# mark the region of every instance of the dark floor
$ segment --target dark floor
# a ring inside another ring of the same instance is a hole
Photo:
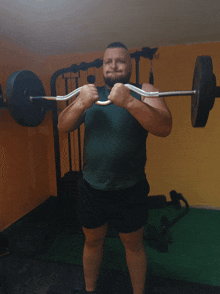
[[[74,289],[78,288],[80,289],[84,287],[83,270],[81,266],[74,266],[69,264],[63,263],[50,262],[43,260],[14,254],[3,257],[0,262],[2,274],[2,278],[6,279],[1,281],[0,294],[4,294],[8,293],[13,294],[72,294]],[[170,294],[174,293],[179,294],[193,294],[197,293],[202,294],[215,294],[220,293],[220,289],[216,287],[166,279],[149,276],[147,282],[146,293],[159,294]],[[100,272],[100,277],[97,289],[100,293],[111,294],[132,294],[132,290],[128,273],[122,272],[116,270],[102,269]],[[4,281],[6,286],[4,287]]]
[[[53,214],[53,204],[54,199],[50,199],[43,207],[37,209],[22,219],[22,227],[18,222],[14,224],[12,229],[7,230],[7,234],[13,234],[14,243],[12,245],[13,249],[9,250],[9,254],[2,254],[0,260],[0,294],[71,294],[75,288],[83,289],[84,285],[83,270],[82,266],[61,262],[57,262],[46,260],[43,255],[50,245],[51,246],[58,235],[63,232],[64,228],[74,230],[73,223],[75,223],[75,229],[77,234],[81,230],[73,218],[71,222],[67,214],[64,219],[58,218],[57,214]],[[197,293],[202,294],[220,294],[220,287],[216,287],[208,285],[176,280],[157,276],[152,276],[148,272],[146,287],[146,294],[193,294]],[[107,269],[102,267],[100,271],[100,275],[97,286],[97,291],[101,294],[132,294],[132,288],[128,271],[122,271],[114,269]],[[33,223],[35,230],[33,235]],[[46,214],[48,219],[44,220]]]
[[[81,266],[75,266],[67,264],[51,262],[15,255],[11,255],[1,259],[1,266],[6,285],[7,285],[3,291],[4,282],[3,280],[0,289],[0,293],[4,294],[8,293],[13,294],[69,294],[73,293],[73,289],[84,287],[83,270]],[[193,294],[197,293],[202,294],[215,294],[220,293],[219,288],[205,285],[201,285],[187,282],[164,279],[157,277],[152,277],[148,276],[148,287],[146,287],[146,293],[163,294],[170,294],[174,293],[179,294]],[[126,273],[115,270],[101,269],[99,281],[97,288],[101,293],[110,294],[132,294],[132,290],[128,274]]]

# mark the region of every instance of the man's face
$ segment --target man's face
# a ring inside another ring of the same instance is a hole
[[[131,59],[129,52],[123,48],[108,48],[105,52],[103,59],[103,75],[106,85],[110,87],[111,88],[113,87],[115,83],[121,83],[125,84],[129,82],[131,75],[132,70]]]

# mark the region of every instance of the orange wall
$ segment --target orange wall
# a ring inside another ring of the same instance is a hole
[[[220,200],[218,194],[220,189],[219,176],[219,163],[220,159],[217,152],[220,146],[219,132],[220,128],[217,98],[205,129],[192,129],[190,119],[190,97],[170,97],[165,99],[173,115],[173,131],[167,138],[158,138],[150,134],[147,143],[147,151],[148,161],[146,167],[146,172],[151,188],[150,195],[163,194],[168,196],[170,191],[174,189],[183,194],[191,206],[203,206],[220,207]],[[22,127],[15,123],[10,116],[7,109],[0,109],[1,130],[0,135],[0,160],[1,172],[0,179],[1,183],[0,196],[0,230],[4,229],[44,201],[51,195],[56,196],[55,168],[53,142],[52,121],[51,112],[48,112],[44,121],[41,125],[35,128]],[[211,55],[218,86],[220,77],[220,64],[219,59],[220,43],[208,43],[206,44],[181,45],[169,47],[160,47],[157,52],[160,58],[154,60],[154,71],[155,85],[162,91],[191,89],[193,72],[197,55]],[[76,63],[93,61],[97,58],[102,58],[103,52],[84,54],[74,54],[55,56],[42,56],[21,47],[9,40],[1,39],[0,74],[2,87],[4,92],[6,82],[10,74],[17,70],[27,69],[33,71],[41,80],[46,90],[46,94],[50,96],[50,80],[53,73],[59,69],[64,68]],[[67,134],[60,134],[61,166],[62,175],[68,171],[68,155]],[[150,60],[141,58],[140,67],[140,83],[147,82],[149,78]],[[76,155],[73,159],[73,169],[78,169],[77,133],[71,134],[73,143],[72,148]],[[102,69],[96,70],[97,85],[102,85]],[[61,80],[57,88],[57,95],[65,95],[64,87]],[[87,72],[81,74],[79,86],[83,85],[86,81]],[[65,106],[65,102],[60,102],[57,107],[62,110]],[[135,73],[133,73],[131,81],[135,83]],[[87,74],[94,74],[92,68]],[[83,136],[83,126],[80,132]]]
[[[18,125],[10,116],[7,109],[0,109],[0,168],[0,230],[5,228],[23,216],[43,202],[51,195],[56,195],[55,172],[54,154],[52,128],[52,117],[50,112],[47,113],[45,119],[41,125],[35,128],[29,128]],[[50,94],[48,84],[50,77],[44,69],[44,59],[35,53],[19,46],[13,42],[2,38],[0,41],[1,46],[0,65],[0,81],[4,95],[6,82],[10,74],[18,70],[28,69],[36,73],[43,82],[47,94]]]

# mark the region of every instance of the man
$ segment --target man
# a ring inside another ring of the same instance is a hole
[[[85,241],[83,255],[83,265],[86,289],[85,293],[94,293],[103,257],[103,245],[107,230],[109,221],[113,221],[125,248],[127,264],[129,271],[134,294],[144,294],[147,265],[146,251],[143,242],[143,230],[148,218],[147,196],[149,192],[149,186],[145,174],[146,152],[146,140],[148,132],[164,138],[170,134],[172,126],[172,117],[163,98],[147,98],[130,91],[124,84],[129,83],[132,70],[131,57],[125,45],[117,42],[109,45],[103,56],[103,75],[106,86],[99,88],[92,84],[83,86],[78,97],[59,116],[58,129],[63,132],[70,132],[76,130],[85,121],[84,160],[83,167],[83,178],[79,183],[79,197],[77,207],[77,214],[85,235]],[[153,85],[145,83],[139,87],[148,92],[159,91]],[[106,106],[95,105],[95,101],[109,99],[112,103]]]

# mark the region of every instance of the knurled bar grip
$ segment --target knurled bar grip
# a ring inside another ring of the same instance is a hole
[[[147,92],[134,86],[129,84],[125,84],[126,87],[140,95],[151,98],[159,97],[174,96],[180,96],[191,95],[196,94],[196,90],[188,91],[181,91],[161,92],[157,92],[159,91],[153,92]],[[47,96],[40,96],[30,97],[31,102],[34,99],[44,99],[51,100],[62,101],[70,99],[79,93],[82,87],[80,87],[76,89],[68,94],[64,96],[49,97]],[[111,103],[111,101],[110,100],[104,101],[99,101],[99,100],[95,102],[97,105],[107,105]]]

